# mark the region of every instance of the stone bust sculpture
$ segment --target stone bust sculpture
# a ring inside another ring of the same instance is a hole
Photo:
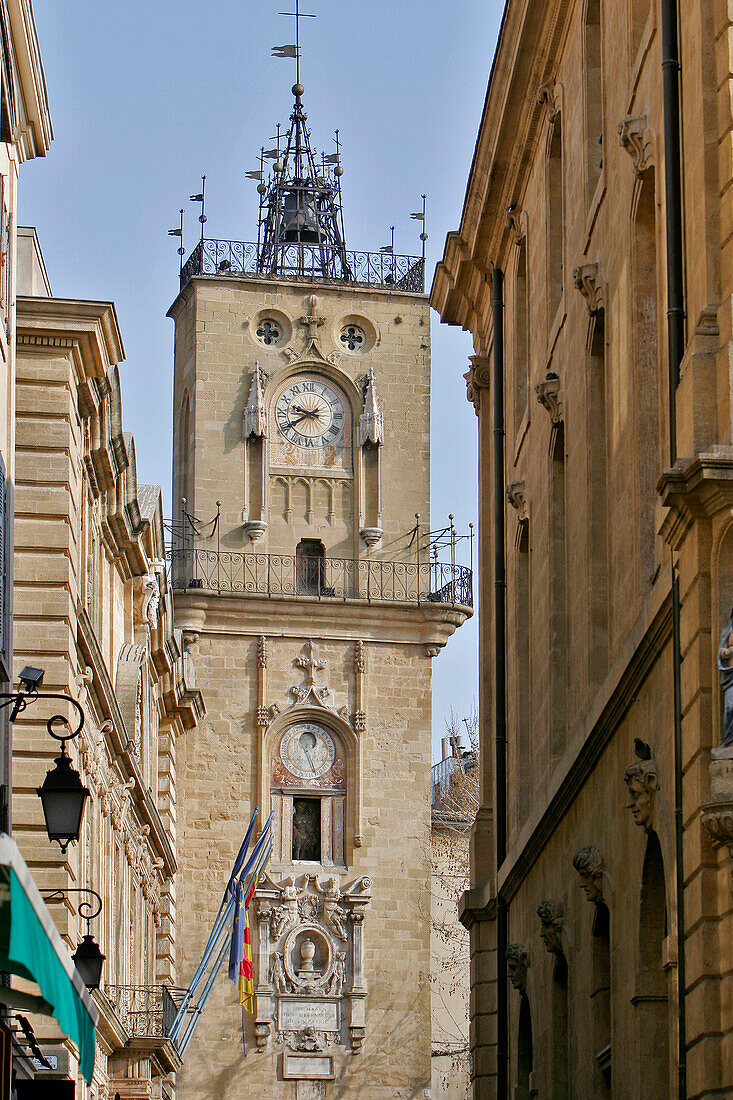
[[[585,893],[589,901],[598,904],[602,899],[604,860],[601,851],[597,846],[592,845],[580,849],[573,858],[573,866],[579,875],[581,888]]]
[[[551,899],[544,901],[538,906],[537,913],[542,923],[540,934],[546,949],[549,953],[558,954],[563,954],[562,938],[563,930],[563,910],[562,901]]]
[[[515,943],[507,945],[506,954],[508,975],[513,987],[523,994],[526,990],[527,971],[529,964],[529,954],[524,944]]]
[[[722,632],[718,652],[717,663],[720,679],[720,683],[724,698],[723,741],[723,746],[733,746],[733,609],[728,623]]]
[[[631,811],[637,825],[649,831],[653,826],[654,795],[659,788],[659,777],[656,761],[650,760],[640,760],[631,764],[625,769],[624,780],[628,789],[628,800],[626,804]]]

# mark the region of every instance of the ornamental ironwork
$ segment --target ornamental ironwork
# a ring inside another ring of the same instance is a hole
[[[104,992],[120,1018],[130,1038],[167,1038],[177,1011],[177,1007],[174,992],[164,985],[142,986],[106,985]]]
[[[296,244],[281,246],[281,262],[275,277],[284,280],[298,280],[315,283],[336,281],[413,293],[424,293],[424,260],[420,257],[373,252],[339,251],[338,258],[345,257],[345,266],[326,264],[328,274],[324,274],[324,245]],[[257,243],[210,239],[205,239],[197,244],[181,270],[181,289],[194,277],[222,277],[255,278],[268,277],[269,273],[262,270],[258,257]]]
[[[434,561],[406,561],[354,560],[327,557],[307,562],[307,569],[300,557],[285,555],[245,554],[186,547],[170,552],[171,583],[175,590],[201,590],[242,595],[308,597],[320,600],[364,600],[368,602],[395,602],[419,605],[429,603],[473,607],[472,570],[464,566]]]

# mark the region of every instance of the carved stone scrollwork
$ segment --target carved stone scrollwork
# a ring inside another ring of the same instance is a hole
[[[573,866],[579,876],[581,888],[590,902],[597,904],[603,901],[603,886],[604,858],[601,850],[596,846],[592,845],[580,849],[573,858]]]
[[[541,922],[541,930],[540,935],[549,954],[563,954],[564,911],[562,902],[556,899],[549,899],[544,901],[538,906],[537,913]]]
[[[490,387],[491,375],[490,363],[488,358],[480,356],[470,356],[471,367],[464,377],[467,387],[467,398],[474,406],[477,415],[480,407],[480,391]]]
[[[646,115],[628,116],[621,121],[617,128],[619,143],[631,157],[637,174],[642,174],[651,164],[652,137],[648,125],[648,119]]]
[[[733,893],[733,745],[712,751],[712,761],[710,765],[711,797],[702,806],[704,824],[715,846],[725,845],[729,854],[731,879],[731,889]]]
[[[326,706],[331,691],[328,686],[316,686],[316,674],[325,669],[326,663],[325,659],[315,657],[315,648],[313,643],[310,639],[305,645],[305,653],[298,656],[293,663],[305,671],[305,682],[301,685],[292,685],[289,690],[295,698],[295,705],[301,705],[311,702],[319,706]]]
[[[649,747],[637,739],[635,750],[639,759],[626,767],[624,774],[624,781],[627,785],[628,791],[627,807],[632,813],[635,823],[649,832],[654,829],[654,816],[656,795],[659,790],[659,769]]]
[[[553,426],[559,425],[563,419],[563,410],[560,389],[560,376],[554,372],[548,372],[544,381],[539,383],[535,387],[535,393],[540,404],[547,410]]]
[[[575,287],[584,297],[590,313],[595,313],[604,307],[603,285],[599,278],[599,266],[597,262],[582,263],[573,269],[573,279]]]
[[[527,971],[530,964],[528,948],[523,944],[519,943],[508,944],[506,952],[508,975],[513,987],[522,994],[526,993],[527,977]]]
[[[506,487],[506,497],[507,501],[517,512],[519,521],[522,522],[528,518],[528,511],[524,480],[509,483]]]

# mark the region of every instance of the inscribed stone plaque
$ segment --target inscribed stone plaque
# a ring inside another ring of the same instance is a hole
[[[338,1003],[334,1001],[318,1001],[302,999],[287,999],[280,997],[278,1007],[278,1026],[280,1031],[293,1030],[299,1030],[310,1027],[326,1031],[335,1031],[339,1030],[338,1013]]]
[[[334,1075],[332,1056],[323,1055],[303,1054],[293,1054],[285,1052],[283,1066],[283,1078],[288,1079],[307,1079],[316,1080],[333,1079]]]

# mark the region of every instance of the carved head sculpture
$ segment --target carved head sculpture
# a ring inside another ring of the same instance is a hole
[[[506,954],[508,975],[513,987],[521,993],[526,991],[527,970],[529,965],[529,954],[524,944],[515,943],[507,945]]]
[[[561,901],[554,899],[549,899],[544,901],[538,906],[537,913],[542,923],[540,934],[548,953],[563,954],[562,936],[563,932],[563,906]]]
[[[580,849],[573,858],[573,866],[579,875],[581,888],[585,893],[588,900],[598,904],[602,899],[604,860],[601,851],[597,846],[592,845]]]
[[[628,789],[628,795],[627,808],[631,810],[635,823],[649,831],[652,827],[655,795],[659,788],[659,776],[657,762],[653,759],[637,761],[627,766],[624,775],[624,779]]]

